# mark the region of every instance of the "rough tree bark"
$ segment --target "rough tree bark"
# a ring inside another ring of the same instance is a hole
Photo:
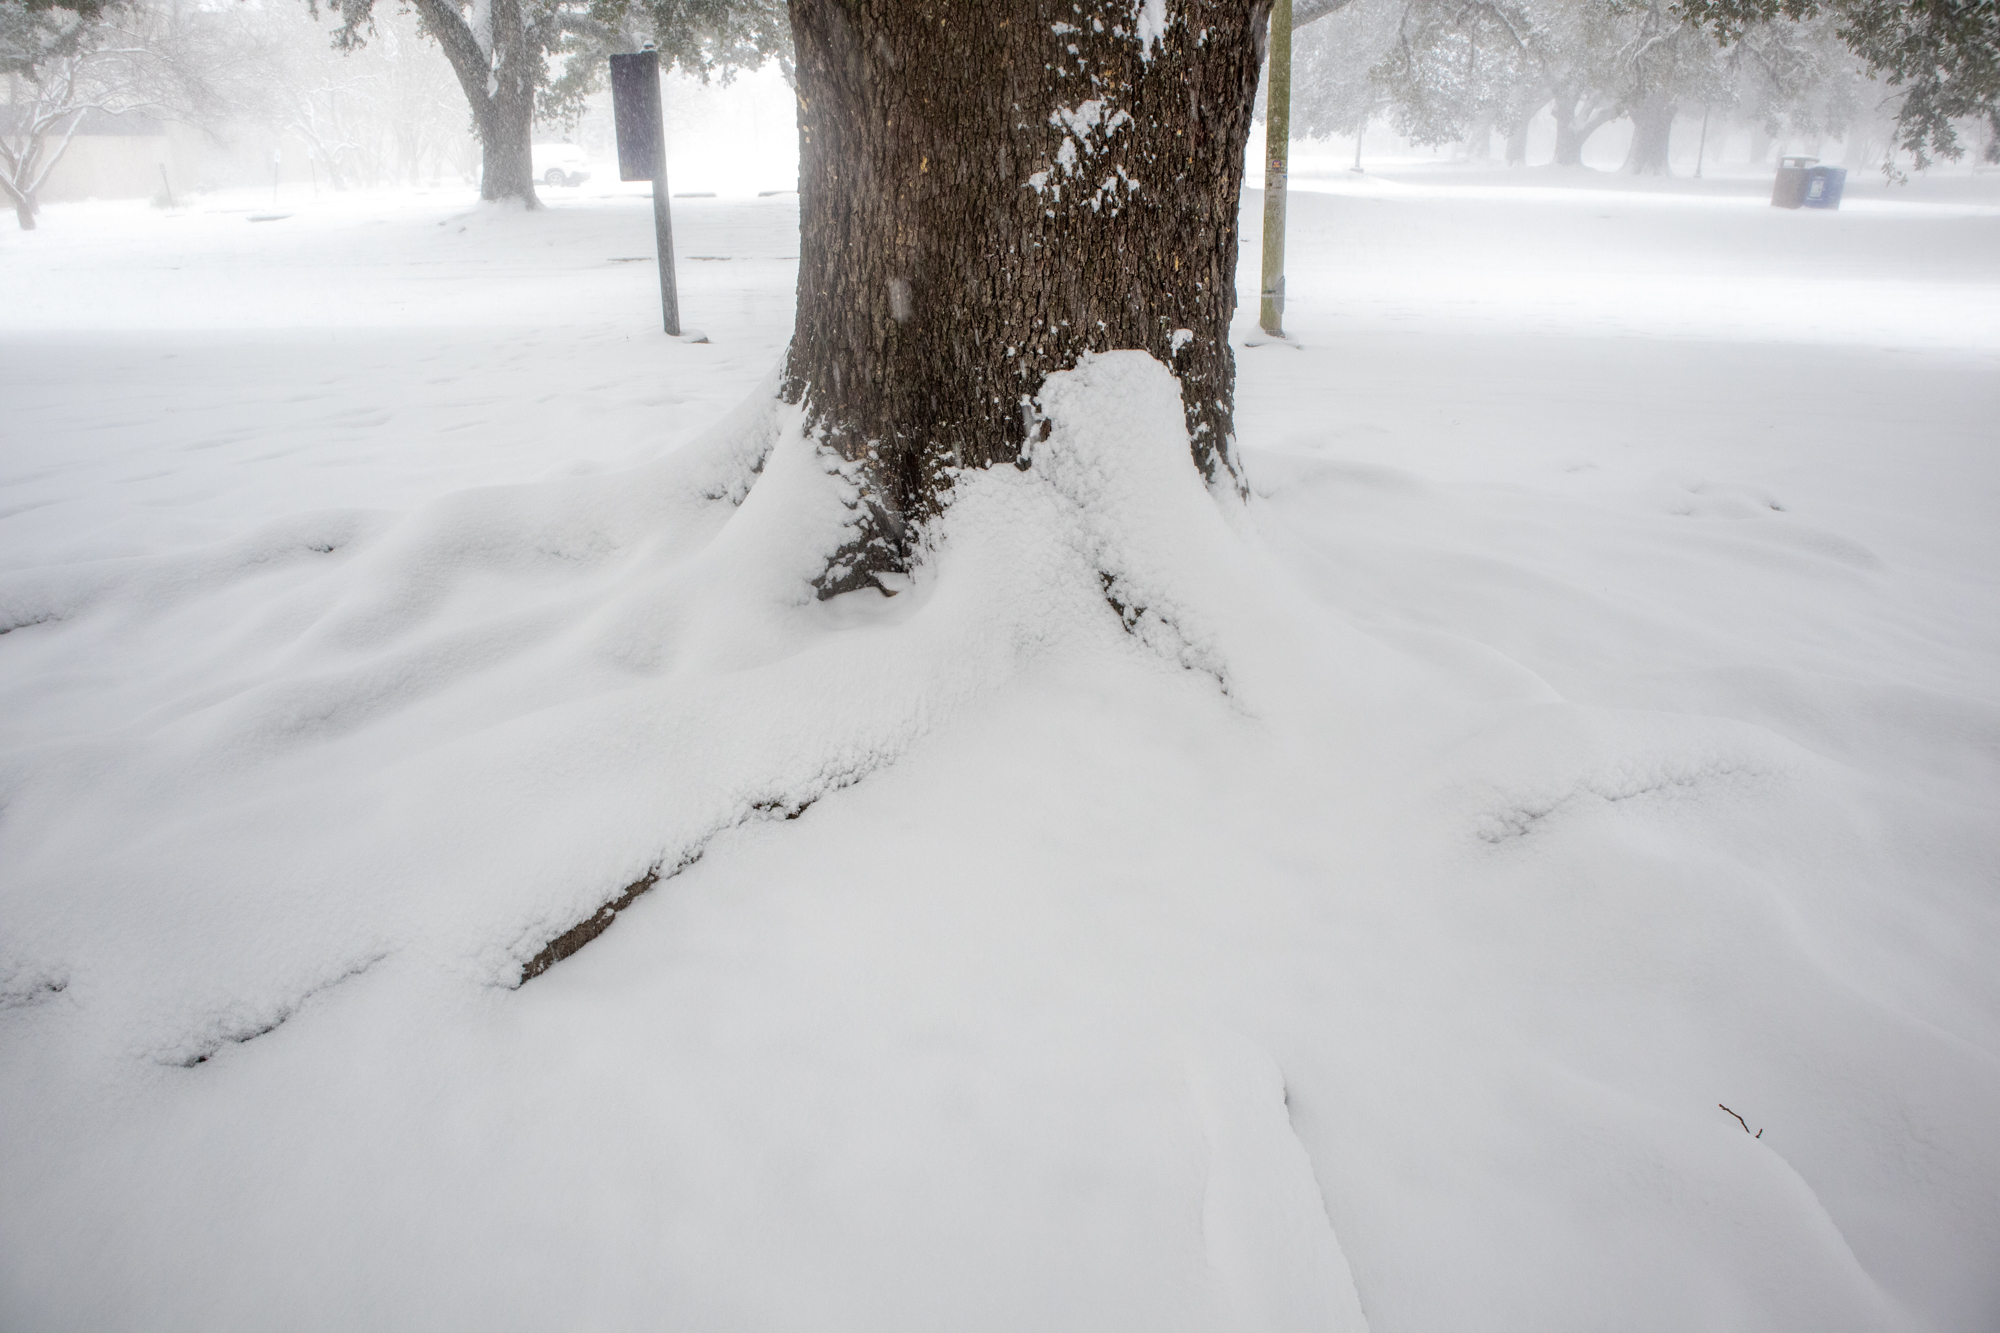
[[[1631,108],[1630,114],[1634,125],[1634,131],[1624,167],[1625,171],[1632,174],[1670,175],[1670,148],[1673,123],[1677,114],[1677,106],[1664,96],[1653,94],[1644,98]]]
[[[1233,357],[1226,338],[1235,303],[1238,203],[1270,0],[791,0],[801,138],[801,241],[796,324],[782,388],[867,500],[861,537],[821,582],[828,597],[909,565],[914,531],[946,501],[954,470],[1017,462],[1039,427],[1033,404],[1044,378],[1093,350],[1147,349],[1179,378],[1195,464],[1213,485],[1241,490],[1233,446]]]

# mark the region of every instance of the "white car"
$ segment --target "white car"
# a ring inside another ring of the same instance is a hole
[[[588,162],[582,150],[574,144],[566,143],[538,144],[531,145],[531,170],[536,180],[550,186],[578,186],[589,178]]]

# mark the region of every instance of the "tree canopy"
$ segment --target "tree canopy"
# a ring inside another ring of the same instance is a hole
[[[0,75],[32,76],[46,61],[74,53],[103,14],[121,4],[124,0],[77,0],[73,3],[58,3],[54,0],[0,0]]]
[[[1677,0],[1680,13],[1728,46],[1742,42],[1759,24],[1832,17],[1835,34],[1884,82],[1903,91],[1896,119],[1899,145],[1911,153],[1920,169],[1935,156],[1955,159],[1963,155],[1953,119],[1983,119],[1993,131],[1986,150],[1989,160],[2000,161],[2000,0]]]
[[[1339,19],[1302,37],[1296,93],[1303,123],[1315,131],[1348,132],[1368,112],[1387,109],[1402,133],[1418,142],[1440,143],[1497,129],[1523,143],[1526,120],[1546,106],[1557,123],[1556,162],[1575,163],[1589,134],[1615,118],[1630,117],[1635,125],[1632,169],[1661,169],[1672,117],[1689,105],[1731,109],[1775,132],[1781,122],[1808,136],[1842,132],[1874,115],[1894,122],[1896,142],[1921,168],[1937,157],[1960,157],[1959,130],[1967,118],[1988,122],[1988,153],[2000,155],[2000,0],[1457,0],[1357,0]]]

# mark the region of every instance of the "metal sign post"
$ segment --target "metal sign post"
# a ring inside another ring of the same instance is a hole
[[[1271,337],[1283,337],[1282,319],[1285,300],[1284,260],[1288,171],[1289,101],[1291,62],[1292,0],[1276,0],[1271,17],[1266,128],[1267,157],[1264,200],[1260,326]]]
[[[664,327],[666,333],[679,338],[681,333],[670,209],[664,157],[663,126],[657,52],[650,48],[638,53],[611,55],[610,60],[615,122],[621,181],[651,180]]]

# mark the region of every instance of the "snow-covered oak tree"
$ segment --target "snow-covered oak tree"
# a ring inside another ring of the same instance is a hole
[[[411,0],[426,32],[440,44],[464,93],[482,149],[481,195],[488,200],[516,200],[535,207],[530,151],[537,90],[548,81],[548,58],[580,23],[589,22],[580,5],[535,0]],[[350,50],[362,46],[372,29],[374,0],[328,0],[328,7],[343,19],[336,43]]]
[[[821,577],[822,596],[865,585],[912,562],[921,525],[945,504],[956,471],[1024,462],[1041,432],[1035,398],[1045,378],[1095,350],[1144,349],[1170,368],[1180,384],[1195,468],[1224,492],[1242,487],[1233,447],[1233,359],[1227,337],[1235,302],[1238,203],[1269,14],[1269,0],[793,0],[791,7],[801,134],[801,237],[797,316],[782,389],[860,493],[859,535]]]
[[[1464,137],[1479,156],[1493,129],[1506,133],[1508,162],[1524,164],[1529,122],[1547,108],[1555,128],[1554,163],[1579,166],[1585,144],[1597,130],[1624,116],[1635,128],[1624,169],[1637,173],[1664,173],[1674,119],[1684,105],[1730,106],[1739,77],[1737,58],[1724,53],[1665,0],[1408,0],[1370,0],[1304,47],[1303,103],[1310,128],[1346,130],[1356,123],[1352,108],[1361,98],[1385,100],[1398,129],[1417,143],[1441,143]],[[1752,34],[1744,50],[1767,60],[1787,41],[1789,25],[1761,24]]]
[[[1910,152],[1919,170],[1936,157],[1956,159],[1963,154],[1954,120],[1983,122],[1987,135],[1981,154],[1989,161],[2000,161],[2000,3],[1983,0],[1678,0],[1677,10],[1727,44],[1739,43],[1757,28],[1778,19],[1808,20],[1831,14],[1837,35],[1883,83],[1898,91],[1896,115],[1897,145]]]
[[[48,60],[74,53],[88,40],[95,26],[111,11],[119,8],[123,0],[7,0],[0,0],[0,75],[31,78]]]
[[[1714,43],[1684,19],[1664,0],[1627,0],[1624,7],[1633,26],[1617,67],[1623,76],[1622,101],[1634,131],[1623,169],[1634,174],[1668,174],[1673,123],[1685,103],[1725,104],[1734,81],[1725,58]]]

